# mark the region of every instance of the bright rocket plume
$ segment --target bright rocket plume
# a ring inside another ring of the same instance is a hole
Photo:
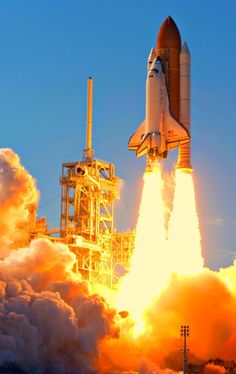
[[[141,373],[162,373],[161,369],[149,363],[153,362],[163,368],[168,367],[177,371],[182,370],[182,357],[178,350],[183,345],[180,336],[180,326],[186,323],[190,325],[190,330],[188,362],[200,365],[210,359],[220,357],[225,360],[236,360],[236,325],[234,315],[236,311],[236,288],[235,284],[236,264],[217,273],[203,267],[203,260],[201,252],[201,240],[192,173],[181,170],[176,170],[175,190],[173,208],[168,227],[168,239],[166,239],[163,215],[165,207],[161,192],[162,185],[160,169],[144,175],[144,185],[137,226],[137,236],[131,270],[123,281],[119,296],[123,302],[122,307],[130,312],[130,318],[121,327],[120,338],[116,340],[102,340],[102,360],[104,367],[111,369],[115,367],[124,370],[132,370],[139,367]],[[224,369],[214,365],[209,364],[205,366],[204,373],[224,373]],[[143,357],[150,360],[145,369],[142,363]],[[126,360],[124,357],[124,352],[130,352]],[[137,325],[136,331],[132,325],[132,321]],[[155,200],[151,193],[157,194]],[[156,217],[151,214],[156,211]]]
[[[162,289],[166,283],[168,278],[168,259],[166,249],[166,234],[164,220],[164,208],[162,196],[162,183],[161,172],[158,165],[153,172],[144,172],[144,182],[138,220],[136,230],[135,247],[131,262],[130,270],[123,280],[118,298],[117,306],[119,310],[128,310],[131,314],[136,324],[136,332],[144,330],[142,319],[142,314],[146,308],[157,294],[158,290]]]
[[[144,184],[137,225],[135,245],[130,271],[123,281],[118,299],[118,309],[123,310],[128,310],[133,318],[136,325],[136,332],[146,332],[148,327],[144,325],[144,312],[154,299],[168,284],[172,273],[187,275],[193,275],[203,270],[203,261],[201,253],[201,240],[192,173],[177,168],[175,178],[175,189],[173,207],[169,221],[168,232],[166,233],[164,216],[165,208],[165,202],[162,195],[162,186],[163,182],[160,168],[159,167],[151,172],[144,173]]]
[[[192,170],[177,169],[175,175],[175,188],[173,205],[173,209],[170,218],[168,228],[168,238],[169,260],[172,271],[181,274],[194,274],[203,270],[203,262],[201,246],[201,237],[199,225],[199,220],[197,211]]]

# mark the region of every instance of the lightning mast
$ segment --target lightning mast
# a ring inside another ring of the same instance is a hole
[[[88,78],[87,89],[87,116],[86,135],[86,148],[84,151],[84,158],[87,159],[91,159],[94,152],[94,150],[92,148],[92,126],[93,106],[93,81],[92,77],[90,77]]]

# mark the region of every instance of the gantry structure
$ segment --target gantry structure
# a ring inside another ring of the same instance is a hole
[[[60,230],[60,236],[63,240],[77,256],[77,269],[85,279],[92,283],[101,283],[111,286],[114,281],[114,269],[119,261],[125,260],[120,264],[126,267],[128,257],[127,253],[132,251],[129,240],[129,249],[124,250],[125,244],[127,248],[127,239],[121,240],[122,234],[117,235],[114,231],[114,203],[119,197],[119,188],[120,180],[115,174],[115,168],[114,164],[110,163],[94,158],[92,146],[92,104],[93,82],[92,78],[89,78],[88,83],[86,149],[84,150],[83,161],[63,163],[60,181],[61,187],[61,207]],[[119,244],[122,248],[121,252],[119,249]],[[125,256],[120,254],[126,252]],[[127,237],[127,233],[123,236]]]
[[[113,262],[115,265],[121,265],[126,269],[124,270],[129,271],[130,267],[131,258],[133,251],[135,243],[135,231],[128,231],[126,232],[114,232],[112,238],[112,244]]]
[[[61,195],[61,222],[60,227],[61,235],[74,253],[76,253],[78,261],[78,269],[85,279],[92,283],[96,282],[100,283],[111,284],[113,275],[112,266],[112,243],[114,220],[114,201],[119,198],[119,178],[115,176],[115,172],[114,165],[92,158],[78,162],[64,163],[62,166],[62,175],[60,180],[62,192]]]
[[[46,238],[54,242],[66,243],[76,255],[77,260],[75,271],[79,272],[83,278],[91,283],[105,284],[110,287],[117,281],[116,270],[117,265],[121,265],[125,271],[129,269],[132,254],[134,246],[135,232],[131,231],[119,233],[114,229],[114,203],[119,197],[119,190],[120,180],[115,174],[115,168],[114,164],[103,161],[94,157],[92,146],[92,104],[93,82],[92,78],[89,78],[88,82],[86,147],[83,153],[82,161],[66,162],[62,164],[62,170],[60,179],[61,189],[61,202],[60,229],[48,228],[46,217],[36,218],[37,206],[29,206],[29,221],[25,227],[21,228],[21,240],[14,243],[12,247],[16,248],[28,245],[30,241],[36,238]]]

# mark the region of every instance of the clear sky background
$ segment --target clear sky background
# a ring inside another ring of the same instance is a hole
[[[236,100],[236,2],[232,0],[199,1],[121,0],[0,0],[0,111],[1,147],[10,147],[20,155],[22,162],[36,179],[41,193],[39,215],[47,215],[48,221],[58,226],[60,211],[60,192],[59,179],[62,162],[80,160],[85,143],[86,101],[87,76],[92,75],[94,79],[94,145],[96,157],[115,163],[117,174],[123,179],[121,197],[116,210],[116,225],[121,230],[135,227],[140,196],[144,161],[135,159],[134,153],[127,151],[127,142],[130,135],[143,119],[145,114],[145,97],[146,61],[151,47],[155,45],[157,33],[164,19],[171,14],[179,28],[183,39],[187,41],[192,54],[192,145],[198,205],[202,230],[204,255],[209,266],[215,268],[229,264],[236,254],[236,120],[235,116]],[[168,162],[173,163],[173,157]]]

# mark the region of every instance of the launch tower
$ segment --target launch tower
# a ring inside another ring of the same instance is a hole
[[[115,174],[115,168],[114,164],[99,160],[93,157],[92,140],[92,111],[93,89],[93,81],[91,77],[88,80],[86,148],[84,151],[83,161],[62,163],[62,175],[60,179],[61,187],[61,206],[60,235],[64,241],[77,256],[78,262],[78,269],[84,278],[91,283],[101,283],[111,285],[113,280],[113,270],[117,262],[123,260],[127,263],[127,259],[119,255],[119,248],[122,244],[122,253],[126,253],[126,257],[130,255],[132,240],[127,242],[127,235],[131,237],[135,235],[125,233],[126,241],[120,238],[123,234],[119,234],[116,240],[114,234],[114,201],[119,198],[119,188],[120,180]]]

